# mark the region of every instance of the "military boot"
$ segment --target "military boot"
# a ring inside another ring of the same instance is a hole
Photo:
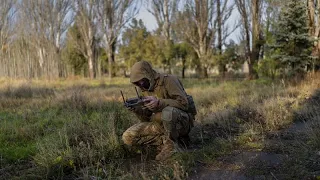
[[[155,159],[159,161],[163,161],[169,158],[175,151],[175,145],[173,141],[171,139],[167,138],[164,141],[162,147],[161,145],[161,150],[159,154],[158,155],[157,154]]]

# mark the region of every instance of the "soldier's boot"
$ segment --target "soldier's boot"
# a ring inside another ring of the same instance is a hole
[[[166,140],[165,138],[163,145],[161,146],[161,150],[159,154],[158,155],[157,154],[155,159],[159,161],[163,161],[168,159],[168,158],[172,156],[175,151],[175,145],[173,141],[171,139],[167,138]]]

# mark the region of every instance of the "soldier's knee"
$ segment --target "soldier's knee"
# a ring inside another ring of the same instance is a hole
[[[163,124],[163,125],[166,131],[172,133],[173,136],[177,136],[177,134],[181,134],[179,135],[186,134],[190,129],[189,121],[189,117],[187,113],[177,108],[168,106],[169,107],[165,107],[162,111],[162,115],[161,117]]]
[[[175,121],[180,118],[181,114],[186,114],[185,112],[177,108],[169,106],[166,107],[162,110],[161,119],[163,122],[168,122]]]
[[[169,123],[171,123],[174,118],[175,120],[175,108],[170,106],[165,107],[162,111],[161,116],[161,120],[164,124]]]
[[[134,137],[130,131],[125,131],[122,136],[122,138],[123,142],[127,145],[131,145],[130,146],[134,144]]]
[[[173,129],[173,128],[178,120],[179,113],[179,109],[178,109],[174,107],[168,106],[166,107],[162,110],[161,119],[162,122],[164,127],[166,130],[167,131],[172,131]]]

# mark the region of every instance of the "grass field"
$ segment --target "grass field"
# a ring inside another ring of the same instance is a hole
[[[270,173],[270,168],[263,165],[247,168],[245,174],[249,177],[261,175],[267,178],[277,177],[277,179],[299,179],[307,177],[320,178],[320,74],[308,75],[304,81],[292,83],[284,80],[273,81],[262,79],[254,81],[219,81],[211,79],[189,79],[183,80],[186,90],[189,94],[193,95],[198,111],[195,128],[191,132],[193,148],[185,152],[177,153],[164,164],[153,160],[155,153],[153,149],[127,148],[121,140],[121,135],[126,129],[139,121],[136,117],[124,108],[121,101],[120,90],[123,90],[127,98],[136,95],[133,86],[128,83],[129,79],[117,78],[110,80],[93,80],[77,79],[54,81],[34,81],[0,79],[0,179],[186,179],[194,176],[196,167],[218,164],[218,160],[231,154],[236,150],[241,151],[250,151],[279,152],[289,157]],[[284,143],[271,146],[267,144],[275,132],[282,132],[293,124],[302,123],[308,123],[307,129],[302,136],[298,135],[291,138],[292,143]]]

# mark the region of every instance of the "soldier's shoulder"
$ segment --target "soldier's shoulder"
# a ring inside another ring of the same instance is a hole
[[[175,75],[171,74],[163,74],[163,77],[166,79],[177,79],[179,78]]]
[[[166,73],[160,73],[159,72],[160,76],[167,77],[170,75]]]
[[[164,73],[159,74],[165,77],[169,77],[178,78],[176,75]]]
[[[164,82],[169,83],[176,83],[180,81],[178,77],[176,75],[168,74],[164,74]]]

